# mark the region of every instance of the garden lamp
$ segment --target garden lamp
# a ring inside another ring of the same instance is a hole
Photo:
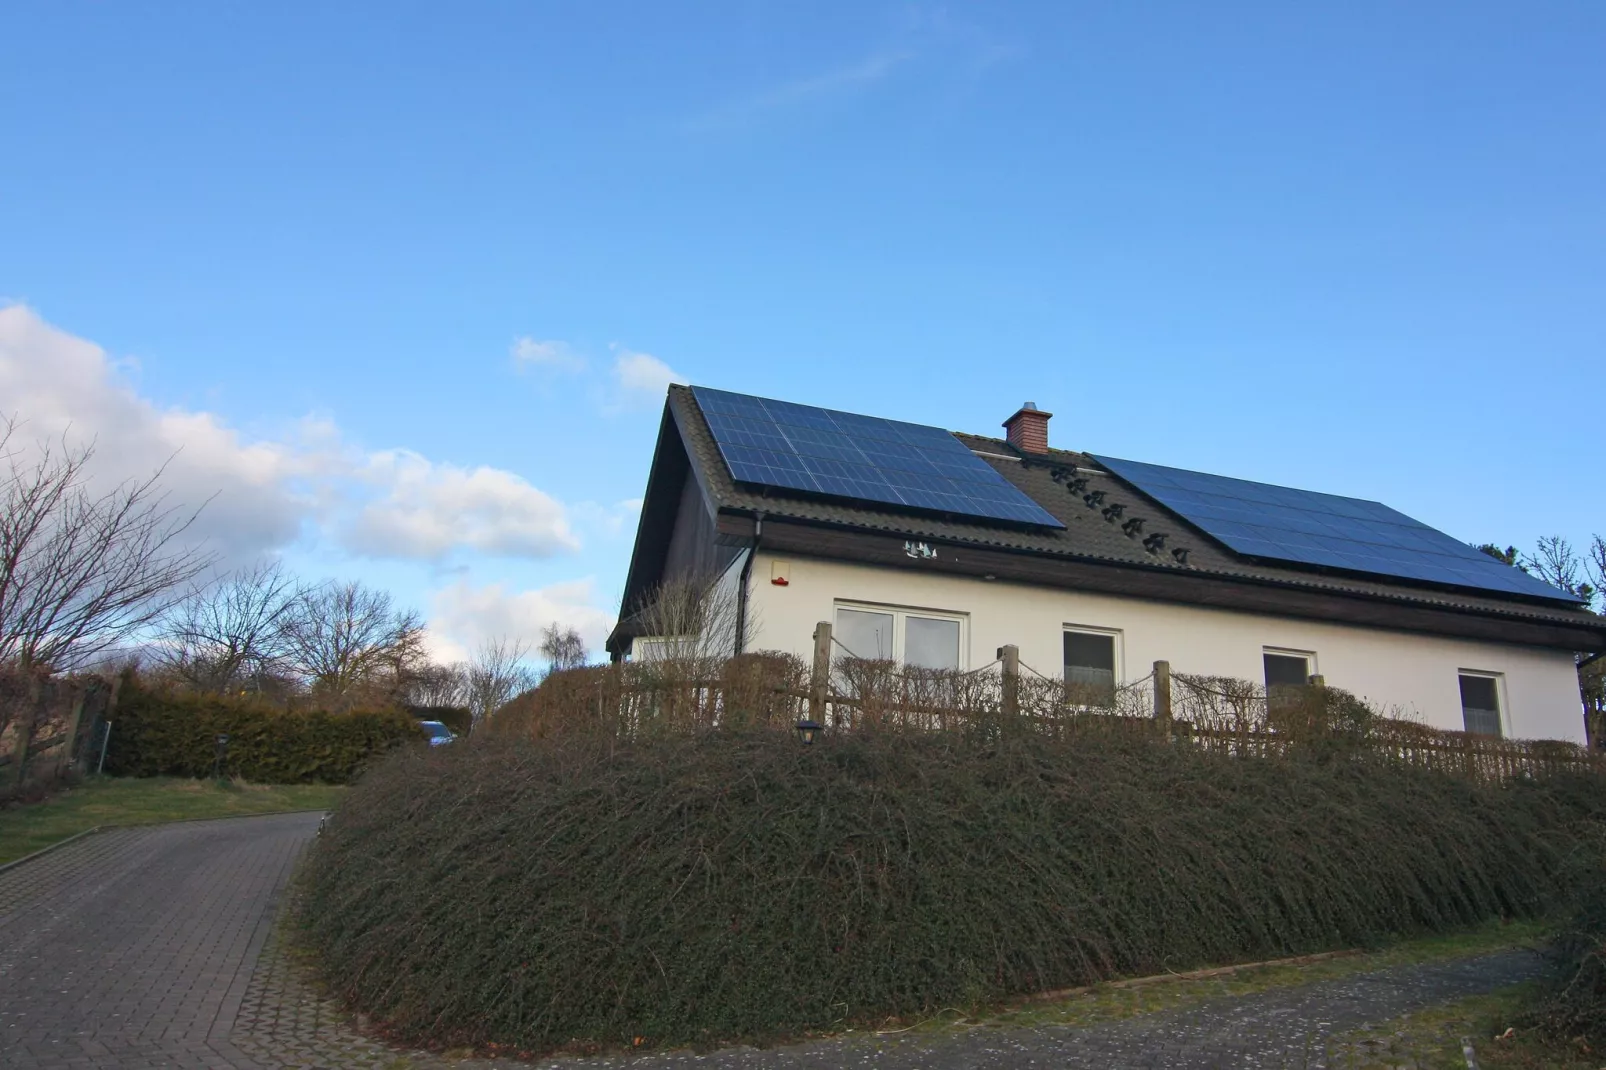
[[[804,745],[812,745],[817,734],[823,729],[823,725],[811,719],[797,721],[796,728],[800,742]]]

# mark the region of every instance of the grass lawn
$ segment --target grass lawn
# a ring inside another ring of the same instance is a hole
[[[323,809],[333,807],[348,789],[344,786],[314,785],[264,786],[179,778],[125,778],[95,777],[40,802],[0,808],[0,865],[95,826],[123,825],[254,814],[285,810]]]
[[[1530,983],[1433,1007],[1349,1035],[1356,1057],[1343,1066],[1363,1070],[1380,1070],[1406,1066],[1430,1070],[1465,1070],[1468,1064],[1463,1051],[1463,1042],[1470,1042],[1481,1070],[1596,1070],[1606,1063],[1606,1054],[1592,1053],[1580,1043],[1549,1039],[1517,1026],[1542,994],[1538,985]]]
[[[1454,959],[1508,948],[1542,943],[1552,929],[1546,921],[1525,920],[1506,923],[1494,922],[1453,933],[1402,940],[1377,948],[1299,964],[1254,966],[1206,978],[1160,977],[1135,984],[1128,982],[1106,983],[1042,1000],[1023,1001],[964,1015],[954,1012],[904,1026],[922,1031],[983,1026],[1085,1026],[1190,1006],[1219,996],[1244,996],[1272,989],[1338,979],[1393,966]]]

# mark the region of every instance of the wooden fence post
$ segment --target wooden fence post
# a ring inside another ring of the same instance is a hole
[[[1013,644],[1007,644],[997,649],[997,657],[1001,663],[1002,681],[1002,701],[1003,713],[1007,716],[1014,716],[1019,714],[1019,693],[1020,665],[1018,647]]]
[[[77,693],[68,718],[64,743],[57,760],[56,775],[58,779],[67,775],[76,755],[78,731],[82,715],[89,692],[88,687],[75,687]]]
[[[43,682],[37,674],[30,672],[25,700],[26,704],[19,717],[14,719],[13,724],[16,730],[12,758],[12,767],[9,779],[12,787],[19,788],[26,783],[28,757],[34,729],[39,719],[39,708],[43,701]]]
[[[1155,720],[1168,728],[1172,718],[1171,672],[1169,662],[1165,660],[1158,660],[1153,663],[1153,703]]]
[[[822,621],[817,623],[813,634],[814,647],[809,706],[809,718],[822,725],[826,724],[825,708],[829,689],[832,648],[832,626],[830,622]]]
[[[21,787],[24,782],[34,719],[34,711],[30,704],[12,723],[16,730],[11,756],[11,764],[6,776],[10,786],[14,788]]]

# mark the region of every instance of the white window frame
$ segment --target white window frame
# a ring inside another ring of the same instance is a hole
[[[1320,675],[1320,670],[1318,666],[1317,655],[1315,651],[1273,646],[1262,646],[1261,686],[1266,687],[1264,660],[1265,655],[1303,658],[1306,664],[1305,684],[1309,683],[1311,677]]]
[[[1059,656],[1061,681],[1066,684],[1068,701],[1069,690],[1064,659],[1064,635],[1069,634],[1077,634],[1107,637],[1112,640],[1112,652],[1113,688],[1118,694],[1126,679],[1125,673],[1124,630],[1068,623],[1062,625]],[[1067,703],[1071,709],[1091,710],[1104,708],[1071,703]]]
[[[1498,708],[1496,712],[1499,718],[1500,733],[1498,738],[1505,739],[1511,738],[1509,711],[1509,704],[1504,673],[1487,670],[1464,668],[1457,668],[1457,689],[1456,693],[1459,711],[1462,715],[1462,729],[1465,730],[1465,707],[1462,701],[1460,691],[1460,677],[1472,677],[1493,680],[1495,695]]]
[[[1062,638],[1060,653],[1060,670],[1063,675],[1064,665],[1063,634],[1071,633],[1110,637],[1113,641],[1113,668],[1115,685],[1120,688],[1125,680],[1124,631],[1117,629],[1066,623],[1061,626]]]
[[[968,670],[969,653],[968,614],[917,607],[837,599],[833,603],[832,624],[835,629],[837,610],[843,609],[893,615],[893,650],[891,660],[900,667],[904,665],[906,625],[905,620],[911,616],[922,618],[956,622],[959,627],[959,672]],[[844,649],[838,647],[833,653],[833,658],[846,653]]]
[[[689,635],[684,636],[638,636],[633,639],[628,660],[635,662],[649,662],[661,661],[693,652],[696,646],[696,637]]]

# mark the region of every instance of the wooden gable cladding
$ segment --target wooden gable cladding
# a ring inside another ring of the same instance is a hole
[[[766,551],[832,559],[851,563],[997,580],[1117,596],[1428,634],[1579,651],[1606,650],[1606,637],[1599,622],[1582,617],[1577,625],[1385,600],[1243,579],[1034,554],[931,541],[922,542],[923,552],[910,553],[909,540],[902,536],[769,518],[763,522],[761,547]],[[722,512],[717,521],[717,538],[750,546],[755,528],[753,517]]]

